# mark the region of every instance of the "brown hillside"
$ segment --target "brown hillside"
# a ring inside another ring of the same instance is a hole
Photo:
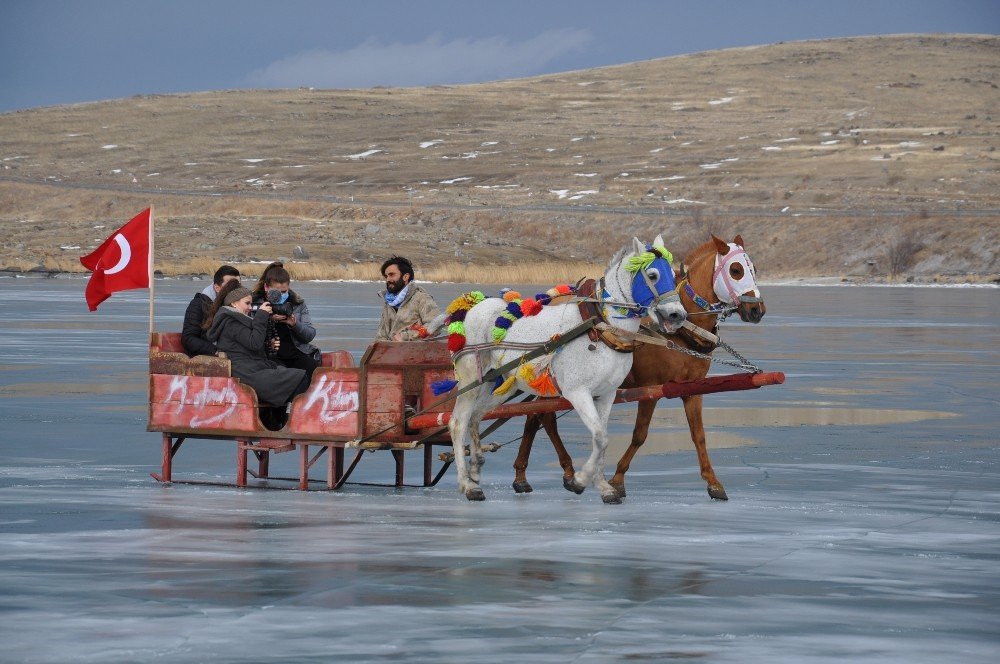
[[[998,174],[1000,37],[928,35],[838,39],[733,49],[491,84],[407,89],[236,91],[145,97],[0,114],[0,266],[74,269],[75,258],[148,203],[157,205],[157,266],[167,272],[207,269],[215,263],[289,256],[297,244],[310,255],[303,276],[335,276],[395,251],[408,253],[426,268],[439,265],[475,281],[467,262],[518,264],[570,260],[604,261],[628,236],[663,232],[668,245],[683,251],[713,231],[726,236],[742,233],[765,277],[863,274],[874,260],[876,273],[887,273],[894,250],[896,271],[925,280],[936,275],[984,280],[996,274],[1000,219],[1000,178]]]

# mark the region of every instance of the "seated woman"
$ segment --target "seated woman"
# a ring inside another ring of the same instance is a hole
[[[277,261],[272,263],[265,269],[252,292],[252,304],[259,305],[266,301],[272,302],[272,312],[268,328],[268,337],[273,339],[276,335],[281,341],[279,349],[268,353],[269,357],[283,366],[305,370],[310,377],[321,362],[321,351],[312,344],[317,332],[312,322],[308,307],[302,297],[290,288],[290,274],[283,266],[283,262]]]
[[[281,428],[285,421],[286,405],[297,395],[305,392],[309,385],[309,377],[304,370],[285,367],[268,358],[265,346],[268,319],[272,312],[270,303],[264,302],[251,317],[251,293],[237,281],[230,281],[220,290],[206,320],[207,336],[230,359],[233,375],[255,390],[260,401],[276,407],[272,413],[262,413],[262,419],[269,429]],[[280,344],[280,340],[274,339],[273,344]]]

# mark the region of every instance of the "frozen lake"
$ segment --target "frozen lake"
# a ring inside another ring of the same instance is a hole
[[[632,464],[625,504],[606,507],[592,488],[579,497],[564,491],[552,448],[540,437],[529,473],[536,492],[518,497],[510,488],[515,444],[489,456],[484,471],[485,503],[468,503],[456,490],[453,469],[435,489],[396,489],[354,485],[337,493],[251,490],[158,484],[148,476],[160,463],[160,435],[146,432],[147,292],[118,293],[93,314],[85,309],[82,280],[0,279],[0,502],[0,662],[582,662],[695,660],[709,662],[994,662],[1000,649],[1000,289],[769,286],[764,291],[769,313],[757,327],[728,320],[723,337],[764,369],[787,373],[786,385],[706,397],[706,421],[715,469],[731,497],[727,503],[708,499],[678,402],[660,402],[645,453]],[[360,357],[380,315],[376,284],[292,284],[308,299],[323,349],[346,348]],[[175,477],[234,480],[235,444],[191,440],[175,458]],[[157,282],[157,328],[178,331],[185,305],[202,282]],[[391,482],[391,457],[383,451],[364,460],[353,479]],[[616,458],[631,433],[634,404],[615,407],[611,424]],[[572,413],[559,421],[575,458],[590,451],[583,428]],[[272,457],[272,475],[297,475],[297,454]],[[462,289],[451,284],[429,287],[442,306]],[[489,439],[503,443],[518,436],[516,421]],[[410,456],[408,472],[418,472],[418,456]]]

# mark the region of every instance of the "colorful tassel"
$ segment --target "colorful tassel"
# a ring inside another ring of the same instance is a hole
[[[530,384],[535,378],[534,366],[529,363],[525,363],[519,368],[518,373],[519,376],[525,383]]]
[[[520,309],[524,316],[532,316],[537,314],[541,311],[542,307],[536,300],[530,299],[526,299],[521,302]]]
[[[436,397],[451,391],[459,382],[456,380],[444,379],[442,380],[431,382],[431,388],[432,392]]]
[[[493,390],[493,395],[502,395],[507,393],[512,388],[516,381],[516,375],[511,375]]]
[[[542,396],[555,396],[559,394],[558,390],[555,385],[550,372],[547,367],[542,373],[533,380],[528,383],[528,386]]]

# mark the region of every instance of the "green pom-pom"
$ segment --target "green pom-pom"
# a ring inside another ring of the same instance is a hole
[[[505,337],[507,332],[508,331],[498,327],[494,327],[492,330],[492,337],[494,342],[497,343],[501,342]]]
[[[483,301],[485,297],[484,293],[480,291],[471,291],[467,296],[475,305]]]
[[[449,324],[448,329],[449,334],[456,334],[465,335],[464,325],[464,321],[457,321]]]

